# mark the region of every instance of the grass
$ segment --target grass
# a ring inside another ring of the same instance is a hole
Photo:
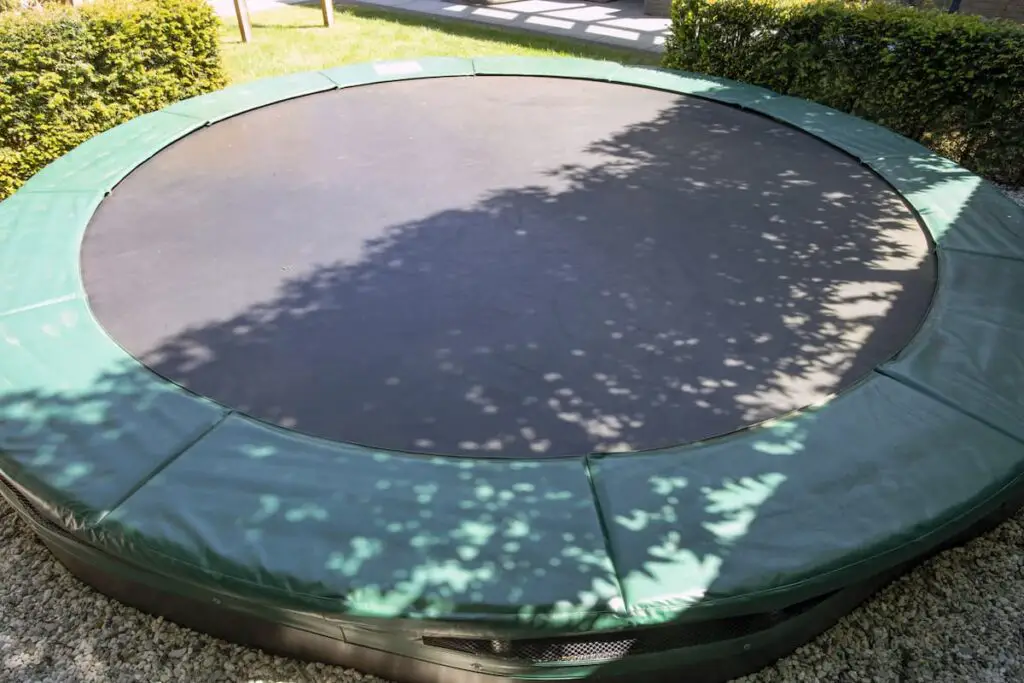
[[[323,28],[319,6],[295,5],[252,14],[253,41],[247,45],[241,43],[234,17],[226,17],[221,30],[222,51],[229,78],[235,83],[283,74],[375,60],[406,59],[429,56],[480,56],[503,55],[545,56],[575,56],[611,60],[625,63],[656,64],[661,60],[659,55],[573,42],[555,37],[524,34],[490,27],[352,7],[341,7],[336,10],[334,28]]]

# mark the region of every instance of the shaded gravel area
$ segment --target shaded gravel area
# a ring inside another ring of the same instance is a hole
[[[902,683],[919,682],[1019,683],[1024,680],[1024,512],[989,533],[960,548],[946,552],[891,585],[821,637],[770,668],[741,680],[745,683],[843,682]],[[149,681],[280,683],[381,683],[379,679],[343,669],[295,662],[224,643],[148,616],[106,598],[78,582],[56,563],[6,503],[0,503],[0,681],[7,683],[103,683]],[[1006,191],[1024,206],[1024,189]]]

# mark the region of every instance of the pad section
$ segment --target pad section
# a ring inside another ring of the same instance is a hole
[[[883,366],[881,371],[921,390],[1024,442],[1024,262],[955,251],[941,251],[939,264],[942,275],[931,313],[920,333],[893,361]]]
[[[421,618],[531,625],[589,626],[611,617],[621,602],[582,460],[534,461],[473,460],[389,454],[305,437],[233,415],[134,494],[97,528],[101,543],[145,565],[219,584],[257,600],[284,601],[294,607],[362,617]]]
[[[592,458],[593,479],[629,613],[653,624],[698,613],[703,617],[784,606],[879,574],[923,551],[984,515],[1024,472],[1024,444],[892,378],[876,375],[820,409],[765,425],[750,432],[687,449],[628,456],[611,455]]]
[[[134,118],[88,140],[47,166],[27,181],[18,192],[89,191],[108,192],[134,169],[168,145],[205,124],[202,119],[161,110]]]
[[[83,294],[78,260],[81,235],[102,198],[100,191],[42,193],[20,192],[0,203],[0,318],[10,313],[60,300],[79,297]]]
[[[0,472],[69,528],[76,529],[97,521],[146,479],[216,423],[224,413],[220,407],[189,394],[145,370],[106,337],[80,299],[30,309],[0,318],[0,457]]]

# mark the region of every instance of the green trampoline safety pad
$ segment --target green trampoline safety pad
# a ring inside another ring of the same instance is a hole
[[[0,318],[13,312],[69,298],[80,297],[83,293],[78,268],[67,265],[77,261],[82,232],[104,195],[99,190],[82,192],[20,193],[0,203]]]
[[[622,67],[606,75],[608,81],[674,92],[683,92],[689,95],[702,97],[719,102],[753,110],[760,103],[779,98],[777,94],[762,88],[701,74],[691,74],[654,67]]]
[[[895,156],[901,158],[913,155],[929,155],[930,151],[921,144],[900,135],[884,127],[816,103],[787,96],[778,96],[760,100],[751,104],[751,109],[779,121],[787,123],[814,135],[842,149],[863,162]]]
[[[19,192],[48,192],[91,191],[108,192],[132,170],[164,147],[202,126],[204,122],[197,118],[170,113],[166,111],[157,111],[140,116],[92,138],[50,164],[28,181]]]
[[[892,361],[879,370],[902,381],[1019,440],[1024,441],[1024,321],[1024,305],[1007,305],[1007,301],[1024,301],[1024,260],[995,258],[950,250],[941,253],[940,267],[943,274],[943,282],[921,334]]]
[[[232,86],[221,91],[218,98],[207,95],[198,96],[178,102],[168,107],[165,111],[171,113],[199,120],[206,124],[210,124],[240,113],[273,103],[336,88],[336,83],[321,72],[304,72]]]
[[[1011,200],[992,184],[949,161],[933,154],[923,155],[912,154],[905,156],[889,156],[868,161],[868,165],[897,189],[917,212],[939,247],[997,257],[1024,260],[1024,209]]]
[[[609,530],[610,546],[628,610],[659,623],[685,612],[726,612],[770,604],[781,594],[783,603],[820,594],[822,585],[869,576],[918,554],[931,540],[970,517],[974,506],[1000,493],[1001,488],[1024,472],[1023,444],[948,405],[888,377],[876,375],[823,408],[763,426],[748,438],[726,439],[680,450],[645,454],[592,456],[595,490]]]
[[[93,530],[116,547],[126,543],[146,563],[170,562],[183,571],[216,576],[241,590],[285,595],[306,609],[332,610],[342,598],[345,612],[356,616],[479,619],[516,622],[533,614],[551,624],[609,610],[619,597],[582,458],[550,462],[437,458],[379,452],[313,439],[231,416],[156,476]]]
[[[340,67],[326,70],[322,73],[340,88],[392,81],[414,79],[447,77],[474,76],[474,62],[468,59],[435,57],[435,58],[415,60],[402,60]]]
[[[614,62],[599,60],[572,58],[550,60],[525,57],[481,57],[473,60],[473,70],[476,75],[498,76],[503,75],[566,78],[579,78],[591,80],[611,80],[613,75],[619,73],[624,67]]]
[[[1020,489],[1024,452],[1024,212],[989,183],[889,131],[815,104],[707,76],[588,60],[485,57],[420,59],[351,66],[245,84],[178,103],[100,134],[42,170],[0,209],[0,475],[43,506],[80,540],[159,575],[177,575],[248,598],[331,615],[550,626],[572,631],[668,623],[691,614],[722,615],[791,603],[880,575],[976,521]],[[751,110],[804,130],[842,149],[887,180],[913,206],[935,241],[940,268],[932,311],[904,352],[829,402],[707,442],[645,453],[514,461],[414,456],[314,439],[263,424],[178,388],[147,370],[106,335],[91,314],[81,285],[79,251],[85,228],[104,195],[138,166],[180,138],[220,120],[284,100],[400,79],[497,77],[505,75],[580,78],[676,92]]]
[[[188,394],[145,370],[106,337],[81,298],[38,306],[0,318],[0,470],[35,499],[46,503],[47,511],[73,529],[90,525],[132,493],[136,487],[219,420],[223,409]]]

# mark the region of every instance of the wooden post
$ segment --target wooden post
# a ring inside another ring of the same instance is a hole
[[[334,22],[334,11],[333,0],[321,0],[321,4],[324,26],[329,28],[333,26]]]
[[[247,43],[251,41],[252,33],[250,17],[246,0],[234,0],[234,4],[238,25],[243,43]]]

